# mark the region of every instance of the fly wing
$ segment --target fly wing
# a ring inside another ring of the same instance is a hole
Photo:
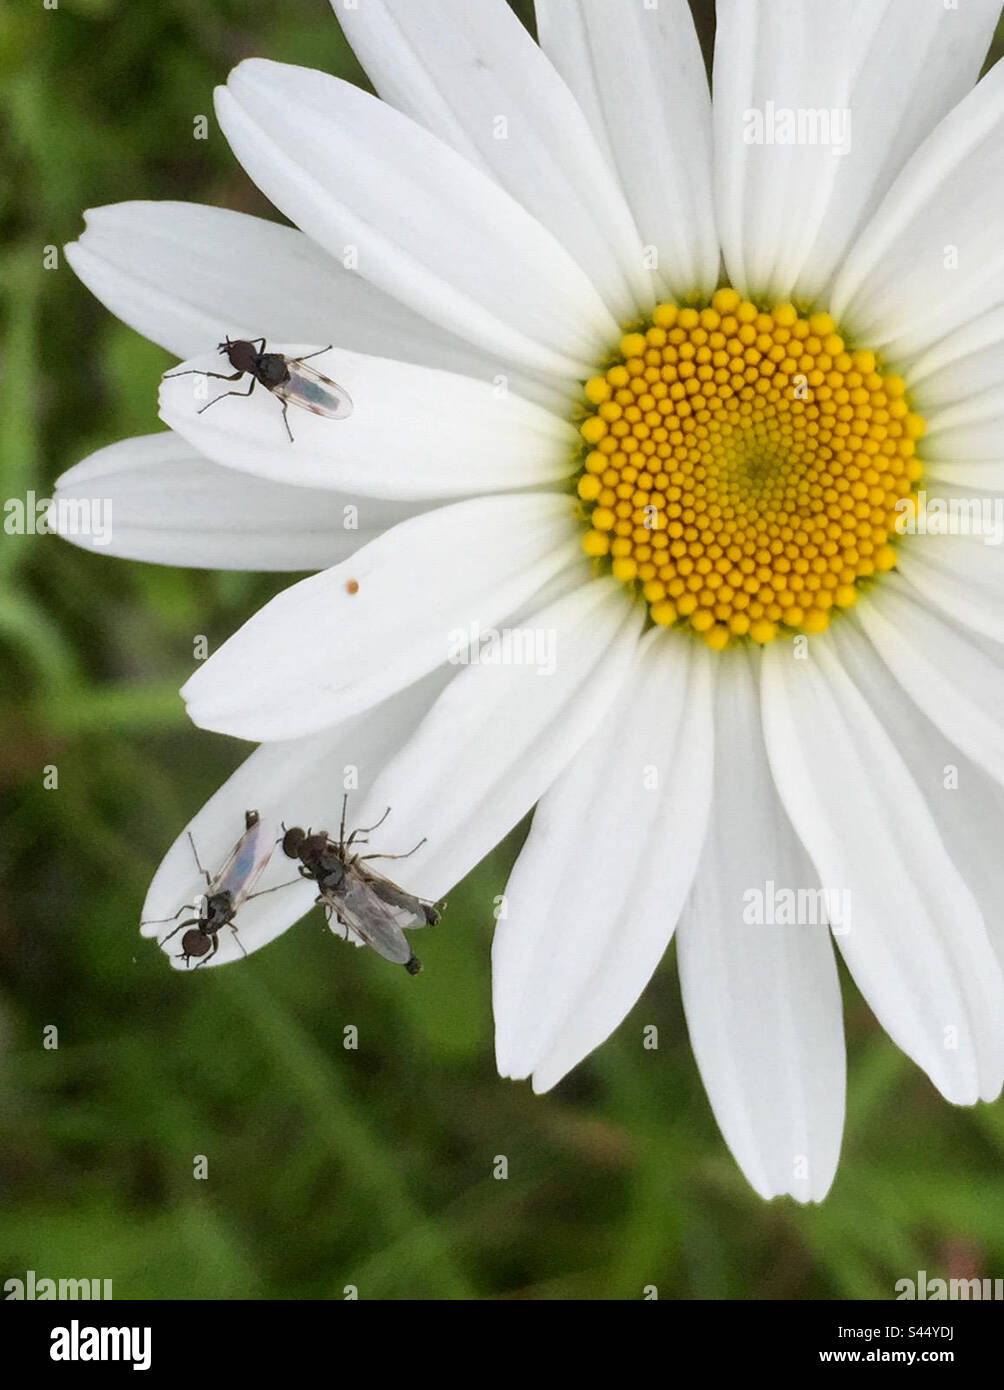
[[[345,389],[304,362],[289,359],[287,363],[288,375],[287,380],[271,388],[274,394],[288,403],[302,408],[322,417],[338,420],[348,417],[353,412],[353,402]]]
[[[393,908],[399,909],[398,919],[403,929],[414,929],[429,925],[436,925],[440,919],[440,914],[435,905],[409,893],[369,866],[357,861],[353,866],[354,870],[362,876],[381,900]]]
[[[276,845],[276,837],[273,829],[260,820],[256,813],[248,813],[249,824],[210,886],[210,893],[229,891],[232,896],[233,908],[237,908],[247,897],[269,861]]]
[[[381,900],[364,877],[350,868],[337,890],[322,890],[322,894],[342,924],[385,958],[395,963],[406,964],[412,959],[413,953],[403,930],[403,925],[418,925],[404,913]]]

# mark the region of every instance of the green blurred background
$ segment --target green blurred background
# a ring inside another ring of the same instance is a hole
[[[193,631],[220,642],[289,578],[174,570],[107,559],[48,537],[0,536],[4,830],[0,842],[0,1276],[112,1277],[117,1298],[341,1298],[347,1284],[367,1298],[637,1298],[653,1283],[662,1298],[889,1298],[898,1277],[1004,1274],[1004,1107],[950,1108],[881,1032],[846,979],[850,1106],[840,1174],[825,1205],[762,1204],[740,1176],[713,1122],[687,1042],[672,956],[614,1038],[546,1098],[496,1076],[492,1056],[489,976],[490,910],[519,844],[514,836],[453,893],[444,925],[422,942],[426,971],[414,982],[369,952],[347,952],[313,916],[238,968],[178,976],[136,929],[147,880],[179,829],[244,756],[247,747],[189,726],[176,690],[190,671]],[[164,0],[61,0],[55,12],[37,0],[0,11],[0,220],[2,224],[0,434],[3,497],[47,496],[57,475],[98,447],[157,428],[157,380],[172,360],[111,317],[62,264],[43,271],[43,247],[76,238],[83,208],[133,198],[183,198],[273,216],[214,128],[208,143],[191,140],[193,113],[212,113],[211,90],[242,57],[259,54],[364,80],[324,0]],[[659,1051],[642,1049],[642,1027],[659,1026]],[[360,1050],[342,1049],[345,1025],[360,1027]],[[59,790],[43,790],[43,765],[58,765]],[[209,1181],[193,1180],[194,1155],[209,1157]],[[59,1050],[42,1049],[47,1024],[59,1027]],[[508,1156],[508,1180],[492,1177],[497,1154]]]

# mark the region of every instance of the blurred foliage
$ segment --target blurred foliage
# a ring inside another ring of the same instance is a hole
[[[191,632],[224,638],[287,580],[141,566],[79,551],[54,538],[2,536],[0,606],[3,835],[0,841],[0,1275],[111,1276],[118,1298],[339,1297],[350,1283],[366,1298],[638,1298],[649,1283],[665,1298],[886,1298],[904,1274],[1000,1274],[1004,1268],[1004,1109],[951,1109],[884,1036],[848,984],[849,1112],[842,1164],[831,1198],[819,1208],[763,1203],[745,1185],[716,1129],[689,1049],[671,957],[614,1038],[546,1098],[493,1072],[489,980],[490,901],[503,887],[517,844],[504,844],[453,894],[444,926],[422,943],[426,971],[416,982],[368,952],[347,952],[313,916],[238,968],[177,976],[135,929],[149,875],[179,828],[244,755],[245,747],[192,729],[175,692],[191,668]],[[34,0],[0,11],[0,285],[4,338],[0,398],[3,496],[48,495],[54,478],[93,449],[156,427],[156,386],[168,358],[111,318],[65,267],[43,271],[43,250],[78,236],[84,207],[133,198],[189,198],[273,216],[214,130],[207,144],[191,140],[192,113],[211,112],[211,89],[240,58],[257,53],[364,80],[323,0],[170,0],[162,5],[113,0]],[[42,790],[42,767],[58,764],[59,791]],[[642,1049],[642,1027],[659,1025],[659,1051]],[[209,1181],[192,1180],[194,1155],[209,1157]],[[44,1025],[59,1026],[59,1050],[41,1048]],[[345,1025],[359,1026],[360,1050],[342,1049]],[[509,1180],[492,1178],[494,1155],[508,1155]]]

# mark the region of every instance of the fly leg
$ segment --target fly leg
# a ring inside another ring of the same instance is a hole
[[[233,381],[237,380],[244,374],[243,371],[238,371],[232,374],[223,374],[197,369],[187,369],[183,371],[164,373],[164,379],[169,379],[179,377],[185,375],[200,375],[205,377],[227,381]]]
[[[148,919],[141,921],[141,926],[147,925],[160,924],[168,922],[175,921],[181,912],[188,910],[196,910],[196,904],[185,904],[177,910],[175,914],[163,919]]]
[[[245,900],[248,901],[281,889],[288,888],[296,885],[300,881],[298,880],[291,880],[285,883],[252,893],[248,894]],[[301,866],[301,877],[305,877],[309,878],[313,876]]]
[[[185,833],[187,833],[192,851],[198,870],[204,877],[206,881],[207,887],[211,887],[211,878],[209,874],[203,867],[199,858],[195,843],[190,831]]]
[[[204,413],[211,406],[228,397],[235,396],[245,398],[251,395],[257,383],[257,378],[252,376],[249,388],[246,392],[234,391],[230,391],[223,393],[209,402],[198,410],[199,414]],[[242,371],[233,376],[222,377],[219,379],[228,380],[234,380],[243,375]],[[217,375],[208,373],[205,375]]]
[[[348,850],[359,836],[367,836],[382,825],[390,813],[392,807],[388,806],[383,814],[377,822],[369,827],[360,827],[353,831],[350,835],[346,843],[344,839],[344,804],[343,807],[342,838],[342,849]]]
[[[395,860],[406,859],[415,853],[420,847],[426,843],[428,837],[423,837],[409,852],[402,854],[372,854],[364,856],[359,856],[360,860],[367,860],[380,859]]]
[[[201,918],[193,918],[182,922],[163,938],[158,941],[158,945],[162,946],[180,931],[187,927],[192,926],[199,927]]]
[[[323,906],[327,927],[336,935],[340,934],[331,929],[331,919],[334,918],[342,929],[343,938],[347,943],[352,941],[349,932],[349,925],[331,904],[323,896],[319,896],[315,901]]]
[[[311,353],[292,360],[297,363],[306,361],[311,358],[331,350],[332,345],[330,344],[325,348],[317,350]]]

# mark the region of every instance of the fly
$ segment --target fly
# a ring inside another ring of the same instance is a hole
[[[347,418],[353,411],[353,402],[343,387],[306,364],[309,359],[330,350],[331,345],[299,358],[290,358],[279,352],[265,353],[266,338],[251,341],[227,339],[218,346],[218,352],[227,357],[234,370],[233,374],[223,374],[193,369],[165,374],[170,377],[194,374],[224,381],[236,381],[248,374],[252,379],[247,391],[232,390],[223,393],[198,409],[200,414],[219,401],[230,396],[248,397],[252,394],[257,384],[261,384],[282,402],[283,419],[290,442],[294,439],[286,416],[290,403],[325,418],[339,420]]]
[[[410,975],[418,974],[422,967],[405,936],[404,931],[438,923],[441,916],[435,905],[407,892],[370,867],[367,861],[380,858],[406,858],[410,855],[359,855],[352,852],[353,844],[383,823],[390,810],[373,826],[345,834],[345,804],[344,800],[339,841],[331,840],[326,831],[306,832],[299,826],[286,830],[282,842],[285,855],[300,862],[299,873],[317,884],[319,891],[318,902],[346,929],[390,961],[404,965]],[[423,839],[409,854],[420,848]]]
[[[276,844],[274,836],[262,822],[257,811],[246,811],[245,830],[218,872],[212,876],[203,868],[190,832],[189,839],[198,869],[206,880],[207,892],[197,903],[186,905],[178,911],[192,911],[197,915],[182,922],[158,943],[162,946],[179,932],[187,928],[182,937],[180,958],[187,962],[196,957],[199,965],[207,963],[219,948],[218,933],[229,924],[243,955],[247,954],[237,935],[235,920],[239,908],[252,894],[251,890],[268,863]]]

